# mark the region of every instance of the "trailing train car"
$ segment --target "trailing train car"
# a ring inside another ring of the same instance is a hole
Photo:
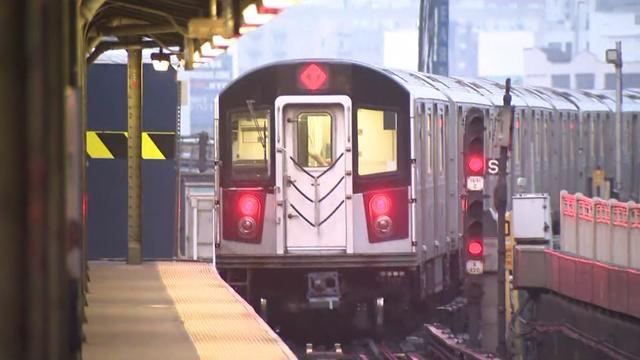
[[[467,209],[465,173],[472,168],[484,176],[482,213],[491,208],[494,179],[485,170],[488,159],[499,157],[494,142],[496,113],[503,100],[504,86],[490,81],[457,79],[407,71],[384,69],[355,62],[336,60],[301,60],[276,63],[253,70],[232,82],[220,94],[216,102],[215,137],[216,208],[214,217],[216,264],[222,276],[257,308],[301,313],[310,308],[335,308],[344,319],[356,319],[362,310],[377,319],[383,314],[393,316],[449,287],[458,287],[461,276],[462,230]],[[550,192],[556,208],[560,189],[586,192],[588,175],[599,165],[608,168],[609,150],[604,150],[610,135],[611,111],[601,99],[576,92],[537,88],[517,87],[511,91],[515,114],[513,148],[508,169],[511,192]],[[472,124],[480,124],[484,142],[478,158],[469,157],[469,144],[464,134]],[[629,129],[638,132],[637,113],[629,113]],[[631,142],[630,165],[638,162],[638,147]],[[630,189],[638,189],[638,178],[629,175]],[[520,177],[528,179],[526,186],[517,185]]]
[[[606,131],[605,143],[605,147],[608,151],[605,155],[605,159],[615,159],[616,144],[619,142],[622,150],[621,155],[621,169],[620,179],[617,178],[616,189],[621,200],[639,200],[638,195],[640,192],[634,185],[640,183],[640,159],[637,155],[639,152],[640,127],[639,123],[640,107],[640,95],[633,94],[633,91],[626,91],[623,93],[622,112],[621,135],[619,140],[616,138],[614,125],[609,131]],[[615,91],[608,90],[592,91],[580,91],[585,95],[595,98],[604,103],[610,110],[613,121],[615,121],[615,111],[616,107],[615,98]],[[605,175],[608,177],[617,175],[614,166],[611,173]],[[615,165],[615,161],[610,161],[611,165]]]

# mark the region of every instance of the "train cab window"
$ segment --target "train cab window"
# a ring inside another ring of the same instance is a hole
[[[397,170],[397,113],[392,111],[360,108],[357,111],[358,147],[358,174],[363,176],[388,172],[392,172]]]
[[[266,110],[259,110],[254,112],[253,116],[248,112],[236,112],[231,115],[231,130],[232,146],[231,153],[232,157],[231,161],[232,167],[231,175],[233,179],[240,180],[258,180],[267,178],[269,176],[270,150],[269,129],[270,115],[270,111]]]
[[[332,131],[332,116],[328,113],[315,113],[303,112],[298,115],[297,120],[296,153],[296,160],[302,167],[327,167],[333,162]]]

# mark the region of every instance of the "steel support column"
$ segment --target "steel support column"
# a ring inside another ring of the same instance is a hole
[[[26,254],[29,247],[27,219],[27,155],[26,150],[27,126],[25,122],[27,105],[26,84],[24,80],[27,74],[26,67],[25,31],[30,29],[25,25],[26,11],[24,3],[16,1],[3,1],[0,7],[0,31],[3,37],[0,46],[1,53],[8,55],[0,57],[0,110],[2,117],[0,124],[0,227],[2,235],[0,242],[0,317],[0,359],[20,359],[26,356],[26,335],[27,307],[29,296],[29,289]]]
[[[618,194],[618,199],[624,185],[622,181],[622,144],[621,144],[623,135],[622,132],[622,70],[623,63],[622,62],[621,41],[616,42],[617,61],[615,65],[616,75],[616,114],[615,124],[616,152],[615,157],[616,165],[615,169],[616,173],[615,183],[616,191]]]
[[[142,112],[142,83],[143,79],[142,68],[142,49],[128,49],[128,80],[127,84],[128,94],[128,247],[127,264],[141,264],[142,260],[141,203],[141,134]]]

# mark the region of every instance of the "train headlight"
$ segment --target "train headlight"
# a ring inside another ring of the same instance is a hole
[[[392,221],[390,217],[386,216],[381,216],[376,219],[375,228],[378,235],[383,237],[387,235],[391,234],[392,226]]]
[[[248,216],[244,216],[239,220],[238,225],[238,231],[241,237],[252,237],[257,228],[257,224],[254,218]]]

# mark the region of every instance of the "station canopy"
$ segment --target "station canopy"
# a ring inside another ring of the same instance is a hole
[[[161,53],[174,57],[188,70],[210,61],[222,53],[242,35],[254,30],[269,21],[284,9],[301,1],[299,0],[84,0],[81,5],[80,14],[87,54],[88,64],[93,63],[100,55],[109,50],[137,48],[148,49],[156,49]]]

